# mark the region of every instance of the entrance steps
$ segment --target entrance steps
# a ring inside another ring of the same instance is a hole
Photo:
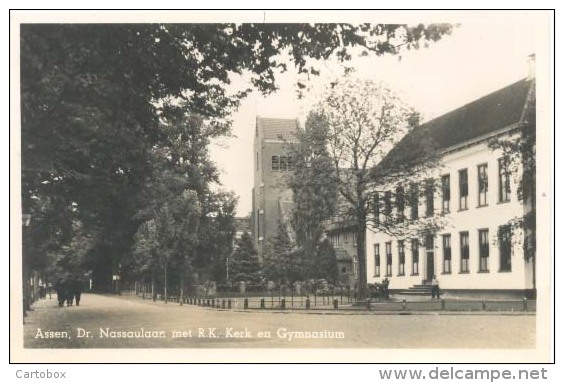
[[[423,296],[431,296],[431,290],[432,288],[430,284],[417,284],[413,286],[412,286],[407,289],[401,290],[398,293],[402,295]]]

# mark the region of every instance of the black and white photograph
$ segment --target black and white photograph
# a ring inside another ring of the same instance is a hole
[[[546,363],[552,360],[554,293],[552,154],[553,147],[552,52],[553,14],[549,11],[420,11],[55,11],[11,11],[10,114],[10,361],[39,363],[192,362],[349,362]]]

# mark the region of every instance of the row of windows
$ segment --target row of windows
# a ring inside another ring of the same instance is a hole
[[[498,228],[499,268],[500,272],[511,272],[511,253],[512,251],[511,240],[512,235],[510,226],[505,225]],[[478,269],[479,272],[490,272],[490,250],[489,229],[480,229],[478,232],[478,254],[479,258]],[[471,257],[471,251],[468,231],[459,232],[460,242],[460,251],[459,255],[460,263],[459,273],[469,273],[469,265]],[[442,273],[447,274],[452,273],[452,259],[451,234],[442,234]],[[411,275],[419,275],[419,239],[411,239]],[[401,276],[405,275],[406,261],[405,240],[398,240],[397,244],[398,256],[397,275]],[[393,276],[392,248],[392,242],[385,242],[385,272],[386,276]],[[374,244],[374,276],[378,278],[381,274],[381,265],[380,244]],[[434,251],[434,236],[430,235],[425,238],[425,248],[426,252]]]
[[[398,186],[395,191],[396,220],[400,224],[405,218],[405,206],[407,201],[411,211],[410,218],[414,220],[419,218],[419,184],[413,183],[410,187],[409,193],[406,200],[406,194],[403,186]],[[510,201],[510,176],[509,163],[506,157],[498,159],[498,201],[501,203]],[[383,201],[380,200],[380,193],[376,192],[373,200],[375,223],[376,225],[381,224],[380,215],[384,215],[384,222],[388,224],[392,222],[392,191],[386,191],[383,195]],[[477,166],[478,202],[479,207],[488,205],[488,164],[481,164]],[[459,204],[459,210],[467,210],[469,190],[468,183],[468,168],[458,170]],[[442,199],[442,204],[441,209],[443,214],[449,213],[451,205],[451,174],[441,175],[440,184]],[[433,179],[429,179],[424,182],[425,216],[430,217],[434,215],[435,208],[434,204],[435,200],[435,187]]]
[[[292,156],[280,156],[274,155],[276,156],[272,156],[272,161],[271,159],[272,167],[272,171],[293,171],[294,165]]]
[[[276,155],[271,157],[271,171],[294,171],[294,160],[292,156]],[[256,152],[256,170],[259,171],[259,154],[260,153]]]

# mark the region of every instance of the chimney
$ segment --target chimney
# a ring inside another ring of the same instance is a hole
[[[529,55],[528,56],[527,60],[528,68],[527,80],[531,80],[535,78],[536,76],[536,62],[535,55],[534,53]]]

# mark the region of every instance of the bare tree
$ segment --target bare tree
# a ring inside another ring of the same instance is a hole
[[[366,232],[368,227],[375,228],[368,220],[373,210],[381,204],[374,205],[376,192],[410,179],[419,182],[424,172],[429,170],[432,163],[437,164],[437,157],[429,141],[421,138],[415,140],[407,133],[416,125],[417,115],[398,95],[381,83],[347,78],[343,81],[334,83],[330,92],[317,106],[315,111],[327,125],[328,149],[333,162],[334,172],[333,182],[337,186],[340,196],[337,218],[356,231],[359,278],[358,293],[361,298],[365,296],[367,280],[366,261]],[[381,211],[382,215],[387,217],[384,225],[380,225],[376,228],[397,235],[405,232],[413,221],[404,220],[392,217],[394,209],[392,203],[400,204],[405,195],[405,186],[398,185],[394,190],[387,190],[385,206]],[[407,144],[413,147],[408,151],[416,155],[409,159],[390,150],[402,139],[408,140]]]

